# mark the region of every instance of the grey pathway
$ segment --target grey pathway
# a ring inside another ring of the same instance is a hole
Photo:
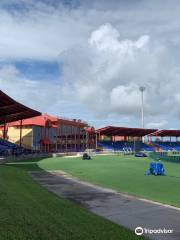
[[[180,240],[180,209],[171,207],[165,206],[161,204],[151,202],[140,199],[116,192],[112,190],[99,187],[80,181],[77,179],[70,176],[65,173],[60,171],[42,172],[35,172],[28,172],[33,178],[36,181],[46,188],[50,191],[56,193],[58,196],[66,198],[75,202],[85,207],[89,210],[94,213],[110,220],[120,225],[122,225],[134,231],[135,228],[140,226],[144,229],[172,229],[173,233],[162,234],[156,233],[146,235],[151,239],[164,240]]]

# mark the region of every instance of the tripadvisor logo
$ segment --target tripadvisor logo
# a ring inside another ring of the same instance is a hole
[[[136,227],[135,230],[135,234],[138,235],[142,235],[143,233],[143,228],[141,227]]]
[[[142,235],[143,233],[146,234],[168,234],[173,233],[173,229],[164,229],[166,228],[160,229],[161,228],[157,229],[153,229],[138,227],[136,227],[135,230],[135,234],[138,235]]]

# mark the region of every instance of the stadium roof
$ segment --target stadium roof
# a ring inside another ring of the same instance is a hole
[[[76,120],[64,119],[60,117],[57,117],[49,115],[47,113],[43,114],[43,115],[30,118],[26,119],[23,120],[22,123],[23,126],[38,126],[45,127],[43,126],[56,127],[60,124],[61,125],[65,125],[81,127],[85,127],[85,123],[81,122],[80,120]],[[9,126],[20,126],[20,121],[15,121],[10,123],[9,122]]]
[[[13,99],[0,90],[0,124],[4,124],[6,122],[10,122],[28,118],[37,116],[41,115],[41,113],[21,104],[17,102]]]
[[[79,127],[83,128],[86,127],[87,123],[86,122],[82,122],[79,118],[79,120],[75,119],[69,119],[58,117],[58,123],[61,125],[66,125]]]
[[[133,136],[140,137],[145,136],[149,134],[157,131],[157,129],[150,129],[134,128],[120,127],[110,126],[106,126],[108,127],[101,128],[96,130],[96,132],[102,134],[100,135],[115,136]]]
[[[149,136],[153,136],[168,137],[172,137],[170,136],[175,137],[180,137],[180,130],[161,130],[157,131],[153,133],[149,134]]]
[[[56,124],[58,120],[58,118],[56,117],[51,116],[46,113],[47,114],[45,114],[38,116],[26,119],[25,118],[22,122],[22,126],[42,126],[42,127],[46,126],[47,123],[50,127],[57,127]],[[20,121],[14,121],[16,122],[12,122],[8,125],[11,126],[21,126]]]

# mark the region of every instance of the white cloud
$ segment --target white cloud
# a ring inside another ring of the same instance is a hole
[[[0,9],[0,59],[3,60],[20,60],[25,59],[49,61],[52,60],[57,60],[60,53],[66,49],[70,48],[75,43],[81,44],[89,28],[86,29],[86,24],[78,20],[74,14],[68,17],[68,12],[62,7],[61,11],[53,10],[53,13],[47,6],[42,9],[33,9],[25,13],[12,14],[6,11]]]
[[[146,35],[141,37],[136,41],[127,40],[121,41],[119,41],[120,37],[120,33],[116,29],[111,26],[112,25],[108,23],[101,26],[96,30],[92,32],[91,37],[89,40],[90,47],[91,46],[97,48],[97,50],[102,51],[120,51],[120,54],[126,54],[128,53],[130,49],[138,49],[143,47],[149,40],[149,36]]]
[[[78,104],[80,108],[71,108],[70,112],[73,116],[73,111],[82,113],[84,108],[88,113],[93,113],[95,117],[108,119],[109,116],[114,116],[116,123],[120,119],[126,117],[131,125],[137,124],[140,114],[140,96],[138,90],[140,85],[146,85],[145,100],[145,114],[147,122],[156,123],[165,119],[171,124],[169,118],[178,120],[180,113],[180,101],[179,90],[180,86],[179,51],[180,47],[179,40],[179,16],[180,6],[179,1],[166,1],[165,5],[163,1],[103,1],[81,1],[81,6],[77,8],[67,9],[62,4],[58,4],[54,7],[41,1],[12,0],[8,1],[16,4],[20,2],[27,5],[27,11],[17,11],[11,12],[1,8],[7,1],[0,2],[0,62],[7,62],[4,67],[0,69],[0,80],[1,88],[19,100],[43,111],[57,108],[60,113],[66,100],[67,107],[73,102]],[[44,75],[45,81],[28,79],[22,76],[21,72],[8,62],[25,59],[49,61],[56,60],[63,64],[63,81],[55,86]]]
[[[58,101],[60,92],[60,87],[50,83],[46,82],[41,83],[43,82],[37,80],[33,80],[22,77],[20,73],[16,68],[15,66],[11,64],[12,65],[6,65],[0,68],[0,85],[3,86],[2,90],[9,95],[22,103],[26,104],[28,106],[40,111],[45,112],[50,111],[52,107],[53,109],[54,104]]]
[[[130,84],[129,86],[118,86],[112,89],[112,90],[110,93],[110,102],[112,107],[112,111],[119,112],[123,112],[123,114],[134,114],[134,112],[138,112],[139,110],[140,103],[139,98],[138,86],[134,84]]]
[[[92,111],[97,115],[109,116],[107,114],[115,113],[121,115],[132,115],[137,117],[140,112],[140,99],[139,86],[143,85],[146,86],[145,97],[145,114],[150,116],[162,114],[166,113],[168,108],[172,115],[173,110],[171,106],[178,103],[177,101],[179,94],[178,88],[180,84],[178,80],[180,76],[179,72],[172,62],[168,48],[160,43],[156,43],[148,35],[143,35],[134,40],[130,39],[121,39],[120,34],[110,23],[101,26],[92,32],[86,45],[82,46],[77,46],[69,51],[67,51],[61,57],[64,63],[64,79],[67,84],[67,91],[72,89],[69,85],[73,85],[73,90],[72,94],[78,98]],[[175,112],[176,114],[180,113],[178,107]]]
[[[151,122],[146,124],[147,129],[148,128],[157,129],[166,129],[167,125],[168,125],[168,121],[166,120],[162,120],[159,122]]]

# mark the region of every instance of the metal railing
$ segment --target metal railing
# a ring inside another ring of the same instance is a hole
[[[152,159],[157,161],[158,160],[166,161],[169,162],[180,163],[180,153],[178,152],[176,152],[176,155],[168,155],[168,153],[166,152],[158,152],[160,153],[155,152],[151,152],[150,154],[149,152],[149,157]],[[179,153],[179,157],[178,155]]]

